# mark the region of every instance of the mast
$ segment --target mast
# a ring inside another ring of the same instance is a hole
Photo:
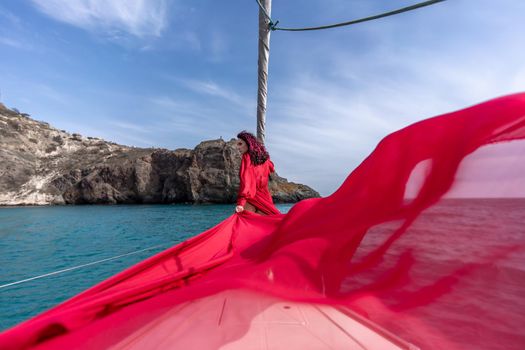
[[[265,138],[265,124],[266,116],[267,94],[268,64],[269,60],[270,38],[270,30],[269,25],[271,13],[271,0],[259,0],[264,10],[259,7],[259,29],[258,52],[258,86],[257,109],[257,137],[258,141],[264,144]]]

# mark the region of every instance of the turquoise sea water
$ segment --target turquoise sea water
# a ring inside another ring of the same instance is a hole
[[[232,214],[235,205],[116,205],[114,206],[61,206],[0,208],[0,285],[67,268],[159,245],[160,247],[135,254],[55,275],[0,289],[0,330],[4,330],[40,313],[130,266],[214,226]],[[285,214],[293,204],[281,204],[276,206]]]
[[[0,289],[0,330],[4,330],[46,310],[121,271],[151,256],[212,227],[233,214],[234,205],[121,205],[115,206],[69,206],[0,208],[0,286],[11,282],[156,246],[156,248],[87,267]],[[455,199],[443,200],[422,213],[384,257],[395,262],[408,247],[415,256],[429,264],[420,264],[410,272],[422,286],[434,283],[434,276],[445,275],[466,262],[484,261],[483,257],[494,248],[521,245],[525,238],[525,198],[504,199]],[[498,283],[497,289],[483,282],[485,278],[468,280],[450,299],[446,297],[419,310],[413,310],[414,315],[439,326],[438,330],[456,340],[462,349],[475,349],[470,345],[484,338],[484,349],[513,350],[525,350],[525,334],[520,326],[525,324],[525,278],[524,251],[518,250],[507,255],[503,261],[497,261],[481,270],[491,283]],[[385,235],[395,229],[399,223],[389,221],[371,228],[361,244],[366,252],[381,243]],[[426,344],[427,339],[421,339],[401,322],[387,324],[389,331],[415,344]],[[355,276],[359,286],[374,283],[375,274]],[[490,320],[502,313],[506,321],[496,325]],[[293,205],[277,205],[283,214],[288,212]]]

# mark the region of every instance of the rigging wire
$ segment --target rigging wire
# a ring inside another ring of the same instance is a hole
[[[259,6],[269,21],[268,26],[271,31],[307,31],[327,29],[355,24],[374,20],[398,14],[414,10],[446,1],[447,0],[432,0],[426,1],[409,6],[372,16],[362,18],[345,22],[328,25],[314,27],[294,28],[277,27],[278,21],[273,21],[262,4],[261,4],[259,0],[256,0]]]
[[[154,249],[166,245],[165,243],[158,245],[127,253],[108,258],[102,259],[97,261],[79,265],[64,269],[36,276],[30,278],[24,279],[18,281],[0,285],[0,289],[19,284],[33,280],[61,273],[100,263],[103,262],[113,260],[122,257],[139,253],[148,250]]]

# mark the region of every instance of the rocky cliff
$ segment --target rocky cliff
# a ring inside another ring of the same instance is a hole
[[[234,203],[239,185],[238,174],[241,156],[236,148],[234,139],[227,142],[221,139],[201,142],[195,149],[180,149],[172,150],[153,148],[139,148],[120,145],[97,138],[86,137],[53,128],[47,123],[34,120],[27,115],[0,105],[0,205],[88,204],[133,203]],[[270,179],[269,187],[275,202],[295,202],[306,198],[319,197],[318,193],[307,186],[290,182],[276,174]]]

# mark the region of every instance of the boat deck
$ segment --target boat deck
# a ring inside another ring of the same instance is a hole
[[[355,349],[396,350],[405,349],[416,350],[417,348],[349,310],[335,308],[330,306],[291,302],[278,299],[265,295],[243,290],[229,290],[224,292],[179,305],[115,345],[110,349],[201,349],[244,350],[248,349],[259,350],[324,349]]]

